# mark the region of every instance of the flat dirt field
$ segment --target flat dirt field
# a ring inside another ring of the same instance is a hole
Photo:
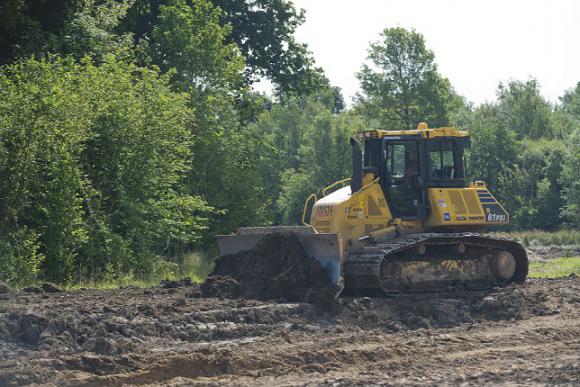
[[[241,299],[202,298],[197,284],[171,282],[149,289],[91,290],[36,294],[19,292],[0,295],[0,385],[110,386],[131,384],[172,386],[187,385],[296,385],[489,384],[580,384],[580,279],[573,277],[551,280],[532,279],[521,285],[490,290],[377,298],[345,298],[325,312],[309,304]]]

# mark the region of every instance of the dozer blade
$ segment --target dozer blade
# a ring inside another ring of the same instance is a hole
[[[240,228],[235,235],[218,235],[217,239],[220,256],[232,255],[244,251],[252,250],[256,245],[265,235],[270,233],[291,234],[295,235],[302,246],[307,256],[313,258],[318,261],[328,274],[334,285],[343,288],[342,266],[343,254],[339,235],[330,233],[317,233],[312,227],[302,226],[278,226],[276,227],[256,227]]]

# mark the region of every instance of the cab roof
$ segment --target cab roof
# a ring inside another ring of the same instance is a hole
[[[456,130],[458,129],[450,127],[432,128],[428,128],[427,123],[420,123],[417,129],[409,130],[376,130],[359,132],[358,135],[359,139],[370,138],[396,137],[407,136],[411,136],[415,137],[420,136],[426,139],[438,137],[469,137],[469,133],[466,131]]]

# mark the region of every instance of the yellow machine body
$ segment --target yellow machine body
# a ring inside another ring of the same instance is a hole
[[[390,210],[386,199],[376,179],[352,196],[349,187],[343,187],[320,199],[313,206],[309,225],[313,226],[319,233],[341,233],[345,240],[353,239],[372,234],[395,226],[402,232],[418,232],[435,231],[444,228],[452,230],[479,230],[494,224],[506,224],[510,221],[507,213],[486,187],[480,182],[461,189],[449,188],[431,188],[427,190],[431,212],[425,220],[403,220],[394,218]],[[500,207],[506,214],[497,214],[489,209],[490,204]]]
[[[365,174],[362,188],[352,194],[350,186],[345,186],[325,195],[313,204],[309,223],[304,220],[305,225],[310,225],[321,233],[339,233],[345,242],[365,236],[377,235],[396,231],[400,233],[412,233],[447,230],[476,231],[492,225],[508,224],[510,216],[488,189],[484,182],[478,181],[469,184],[465,187],[456,188],[436,187],[426,189],[429,211],[425,219],[404,220],[394,217],[379,180],[370,174]],[[469,133],[451,128],[428,129],[424,127],[416,130],[400,131],[372,131],[359,134],[359,138],[403,137],[417,135],[426,140],[441,137],[467,137]],[[336,183],[322,190],[323,195],[336,186]],[[337,183],[348,183],[351,179],[346,179]]]

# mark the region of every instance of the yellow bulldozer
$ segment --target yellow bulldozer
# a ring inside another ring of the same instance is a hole
[[[525,250],[517,241],[481,234],[488,226],[507,224],[510,216],[482,181],[468,182],[465,175],[464,150],[470,147],[469,133],[452,128],[428,128],[427,123],[420,123],[416,130],[376,130],[362,132],[350,140],[352,147],[352,176],[323,188],[320,199],[316,193],[307,198],[302,217],[302,226],[253,227],[239,229],[236,234],[218,236],[218,246],[222,256],[250,250],[268,233],[292,234],[298,238],[307,255],[319,261],[334,283],[345,293],[375,292],[392,293],[443,291],[459,288],[482,289],[514,282],[524,282],[528,272],[528,259]],[[309,207],[311,211],[310,220],[306,219]]]

